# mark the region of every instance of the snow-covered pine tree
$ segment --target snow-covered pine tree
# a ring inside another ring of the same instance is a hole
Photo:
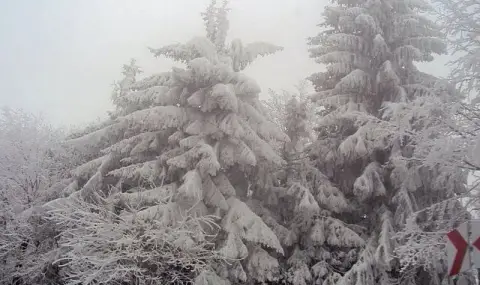
[[[278,262],[274,256],[283,254],[283,250],[274,232],[243,202],[248,196],[250,182],[246,174],[252,175],[259,164],[281,164],[282,160],[269,144],[271,140],[288,141],[288,137],[272,123],[265,119],[258,96],[260,89],[256,82],[240,72],[257,57],[274,53],[282,48],[261,41],[245,45],[239,40],[234,40],[227,46],[225,41],[228,26],[226,1],[219,8],[213,0],[204,15],[207,37],[195,38],[186,44],[176,44],[150,50],[156,56],[164,56],[185,64],[185,68],[173,68],[171,72],[161,73],[137,80],[139,69],[134,62],[124,67],[125,78],[118,84],[113,97],[116,109],[111,115],[111,119],[92,131],[69,142],[91,154],[93,159],[73,170],[76,190],[70,196],[70,200],[81,199],[113,209],[116,216],[123,220],[134,219],[154,221],[172,229],[186,217],[208,217],[215,214],[221,230],[213,230],[215,247],[221,258],[232,260],[231,264],[217,263],[216,272],[203,273],[197,277],[197,284],[219,284],[218,280],[261,282],[277,279]],[[208,236],[204,233],[183,237],[195,245]],[[199,268],[190,268],[189,279],[197,276]],[[69,201],[52,201],[49,206],[54,208]]]
[[[309,134],[305,139],[312,140],[315,138],[314,128],[316,125],[317,113],[318,109],[315,103],[311,101],[309,97],[313,88],[312,83],[305,78],[295,85],[295,92],[293,92],[286,90],[279,92],[269,88],[267,99],[262,101],[267,111],[268,118],[282,128],[283,131],[286,132],[287,114],[287,109],[289,101],[293,98],[296,98],[299,103],[305,108],[306,122],[306,127]]]
[[[279,276],[279,283],[299,285],[310,284],[333,284],[340,275],[330,274],[332,267],[341,272],[348,269],[356,258],[356,249],[364,245],[364,241],[360,235],[352,229],[356,229],[356,225],[348,225],[342,222],[342,213],[352,207],[343,195],[313,164],[309,159],[307,149],[311,142],[309,126],[313,109],[304,98],[300,92],[298,99],[294,96],[272,98],[266,102],[267,107],[273,112],[277,122],[284,130],[290,138],[290,142],[285,143],[278,149],[286,163],[284,167],[274,169],[265,167],[257,173],[258,177],[256,186],[261,191],[255,191],[249,203],[255,212],[259,214],[278,236],[285,251],[285,256],[280,260],[281,270]]]
[[[429,11],[429,5],[423,1],[386,0],[374,1],[336,0],[333,5],[325,9],[322,33],[310,39],[312,57],[318,62],[326,66],[326,71],[314,74],[310,78],[317,91],[313,98],[324,108],[321,121],[317,129],[319,137],[312,147],[310,154],[317,166],[353,205],[350,214],[342,213],[342,220],[365,229],[367,245],[359,252],[358,257],[349,270],[338,276],[331,268],[326,275],[328,280],[338,279],[337,284],[408,284],[439,284],[441,278],[445,276],[445,267],[441,259],[434,260],[429,256],[423,257],[429,262],[408,267],[409,274],[403,273],[395,253],[398,244],[405,240],[395,240],[395,233],[405,227],[406,220],[413,221],[424,232],[437,226],[435,221],[454,216],[462,208],[455,196],[464,190],[465,177],[461,171],[423,164],[413,156],[419,138],[416,133],[437,123],[447,115],[434,102],[448,102],[451,94],[438,79],[419,71],[415,66],[415,62],[433,60],[433,55],[446,51],[439,30],[423,13]],[[443,201],[443,210],[431,206]]]

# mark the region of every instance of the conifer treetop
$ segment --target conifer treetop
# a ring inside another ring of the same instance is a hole
[[[264,42],[255,42],[244,45],[240,39],[233,39],[228,47],[226,41],[229,24],[227,16],[229,10],[228,5],[228,1],[223,1],[222,5],[218,8],[216,1],[212,0],[206,11],[202,13],[203,19],[205,25],[206,35],[204,38],[196,38],[185,44],[174,44],[155,49],[156,48],[149,48],[155,56],[164,56],[183,63],[187,63],[196,58],[203,56],[215,63],[219,61],[227,63],[232,66],[235,72],[243,70],[258,57],[272,54],[283,50],[283,47]]]

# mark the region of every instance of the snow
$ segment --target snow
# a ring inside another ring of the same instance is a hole
[[[211,177],[208,176],[207,175],[202,184],[202,188],[204,191],[204,196],[203,198],[207,206],[217,207],[222,210],[224,211],[228,211],[229,207],[223,194],[219,190],[216,186]]]
[[[227,285],[226,281],[217,276],[214,272],[204,271],[203,271],[195,278],[195,282],[194,285],[211,285],[215,284],[222,285]]]
[[[192,170],[188,172],[187,172],[183,178],[184,182],[183,183],[179,188],[177,192],[180,195],[185,199],[190,200],[190,199],[195,200],[193,201],[199,200],[203,197],[202,180],[198,171],[196,170]]]
[[[150,106],[154,102],[160,105],[168,105],[176,103],[175,98],[172,98],[170,92],[168,94],[169,88],[165,86],[154,86],[144,90],[131,92],[127,94],[122,98],[123,104],[130,105]]]
[[[371,16],[367,14],[360,14],[355,18],[355,22],[358,26],[359,25],[366,27],[370,33],[371,32],[373,34],[377,33],[379,29],[378,28],[374,18]]]
[[[348,209],[348,204],[346,199],[341,191],[334,187],[326,180],[322,185],[320,185],[316,191],[318,193],[316,196],[317,202],[330,211],[339,213],[344,211]]]
[[[121,122],[125,122],[129,125],[139,124],[141,123],[143,130],[148,131],[153,131],[160,130],[172,127],[179,127],[187,120],[185,112],[183,109],[173,106],[159,106],[148,109],[140,110],[135,112],[120,119]]]
[[[327,234],[326,242],[331,245],[337,246],[352,247],[359,247],[364,245],[365,241],[356,233],[352,230],[347,227],[341,222],[336,219],[328,218],[326,222]]]
[[[66,143],[75,147],[82,151],[90,150],[88,149],[92,148],[101,148],[105,147],[110,143],[119,137],[125,131],[126,127],[122,122],[117,122],[95,131],[84,135],[80,137],[68,140]]]
[[[333,34],[329,36],[328,35],[327,42],[328,44],[337,46],[339,50],[354,52],[358,51],[362,52],[367,48],[367,44],[364,39],[360,36],[339,33],[337,34]]]
[[[79,166],[72,171],[72,174],[74,177],[87,179],[93,175],[97,170],[105,159],[106,159],[107,155],[105,155],[85,163]]]
[[[255,80],[241,73],[236,73],[234,78],[233,79],[235,83],[234,88],[235,92],[238,96],[251,97],[256,95],[261,92],[261,89],[258,84]]]
[[[393,250],[395,246],[394,241],[390,239],[394,234],[393,222],[392,217],[392,213],[386,209],[382,215],[382,224],[381,231],[379,237],[379,246],[378,246],[375,254],[376,260],[383,263],[386,268],[391,268],[394,258],[394,254]]]
[[[468,202],[477,205],[476,185],[467,185],[469,172],[479,171],[478,100],[466,101],[461,93],[478,89],[476,81],[478,44],[475,34],[467,37],[445,28],[456,50],[463,44],[472,54],[460,57],[452,79],[471,82],[462,86],[421,72],[415,65],[420,61],[431,61],[446,48],[440,29],[422,14],[429,6],[421,0],[401,1],[393,0],[371,1],[334,0],[324,11],[321,33],[309,39],[311,58],[324,66],[323,71],[309,76],[316,93],[311,95],[304,84],[294,93],[269,91],[271,98],[266,102],[260,100],[261,86],[245,71],[257,58],[280,52],[282,47],[261,41],[244,44],[240,39],[230,40],[227,0],[219,5],[213,0],[204,13],[205,34],[189,41],[151,49],[153,56],[169,58],[179,64],[167,71],[140,78],[142,70],[133,59],[122,67],[123,78],[115,83],[111,97],[114,107],[109,119],[72,134],[64,143],[56,131],[27,116],[6,112],[0,118],[0,224],[5,233],[0,234],[0,258],[8,260],[0,269],[0,283],[67,284],[111,283],[223,285],[265,283],[308,285],[424,284],[427,278],[432,285],[439,285],[445,278],[444,233],[470,217]],[[453,26],[477,26],[456,16],[467,12],[447,10],[441,19],[451,21]],[[448,1],[438,0],[443,8],[452,8]]]
[[[343,93],[361,90],[368,90],[372,87],[369,86],[370,79],[369,76],[365,71],[358,69],[356,69],[348,74],[348,75],[342,78],[339,83],[335,86],[335,90]]]
[[[230,234],[234,234],[241,238],[251,242],[260,243],[276,250],[278,253],[283,254],[283,249],[274,233],[263,222],[256,214],[252,212],[246,204],[231,196],[227,201],[230,208],[228,212],[225,216],[222,222],[222,227]]]
[[[102,150],[102,153],[115,153],[123,156],[130,155],[134,155],[142,152],[147,150],[150,146],[150,145],[159,133],[160,132],[145,132],[135,136],[122,140],[112,145],[107,148]]]
[[[317,213],[321,210],[317,202],[311,192],[305,187],[295,182],[287,191],[287,195],[294,197],[297,203],[295,205],[295,213]]]
[[[151,189],[133,193],[116,193],[113,199],[119,201],[116,203],[122,203],[128,205],[128,207],[135,209],[139,209],[145,206],[158,204],[166,202],[168,198],[170,198],[176,190],[176,184],[171,184],[159,187]]]
[[[314,224],[314,225],[311,230],[310,237],[310,238],[314,243],[317,246],[322,246],[325,242],[326,238],[325,227],[323,221],[319,219],[317,219]]]
[[[233,139],[240,139],[244,136],[244,131],[240,123],[239,124],[239,119],[237,115],[233,113],[230,113],[223,118],[219,124],[218,127],[220,130]]]
[[[157,160],[152,160],[154,161],[149,161],[142,163],[135,164],[120,168],[110,171],[107,175],[124,179],[135,180],[141,179],[148,180],[155,178],[158,173]]]
[[[354,193],[359,199],[363,201],[369,198],[373,197],[382,196],[386,194],[386,190],[383,181],[383,175],[382,167],[376,162],[371,162],[365,169],[362,175],[355,180],[354,187]]]
[[[283,50],[283,48],[269,43],[261,42],[256,42],[248,44],[244,47],[240,39],[236,39],[231,42],[230,55],[233,60],[233,67],[235,71],[240,71],[244,69],[258,57],[260,56],[264,56],[278,52]]]
[[[235,190],[228,179],[223,173],[219,173],[214,177],[212,179],[216,186],[223,195],[227,197],[234,196],[235,194]]]
[[[128,87],[133,90],[142,90],[154,87],[163,86],[167,85],[169,81],[170,79],[171,81],[171,73],[169,72],[162,72],[164,73],[155,74],[144,78],[133,83]]]
[[[213,87],[212,91],[211,96],[216,100],[219,107],[223,110],[229,110],[235,112],[237,112],[238,108],[237,98],[235,92],[234,86],[231,84],[217,84]]]
[[[275,281],[279,279],[279,264],[277,260],[269,255],[266,251],[261,248],[257,247],[253,251],[249,257],[247,263],[246,267],[247,271],[251,274],[250,277],[259,282]]]

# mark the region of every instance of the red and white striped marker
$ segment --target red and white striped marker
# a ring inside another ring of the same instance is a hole
[[[470,265],[468,250],[468,244],[467,240],[468,236],[467,225],[466,223],[459,226],[458,228],[451,231],[447,234],[447,252],[449,264],[449,276],[456,275],[464,271],[469,269]]]

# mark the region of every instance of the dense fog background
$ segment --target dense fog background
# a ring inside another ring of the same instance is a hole
[[[101,0],[67,1],[55,0],[17,1],[0,1],[0,106],[22,107],[28,111],[44,113],[53,123],[61,125],[82,124],[95,118],[105,116],[105,111],[111,108],[110,97],[113,82],[121,77],[121,66],[134,56],[146,74],[168,70],[175,63],[163,58],[153,58],[147,47],[158,47],[177,42],[185,42],[195,36],[203,33],[203,24],[199,14],[208,4],[209,0]],[[256,79],[262,88],[264,97],[268,88],[292,90],[296,83],[320,68],[308,55],[306,38],[315,35],[323,7],[328,1],[295,0],[233,0],[230,4],[231,11],[229,15],[230,25],[229,38],[240,38],[246,42],[262,40],[285,47],[284,51],[258,60],[244,72]],[[446,57],[422,67],[434,75],[447,76]]]

